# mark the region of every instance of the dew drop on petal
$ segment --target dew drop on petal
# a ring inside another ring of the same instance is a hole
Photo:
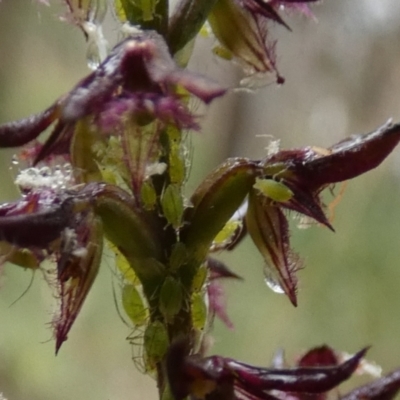
[[[282,287],[273,274],[270,269],[266,264],[263,271],[264,275],[264,280],[266,284],[273,292],[281,294],[284,294],[284,291]]]

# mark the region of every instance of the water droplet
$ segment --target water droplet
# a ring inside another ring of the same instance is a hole
[[[62,168],[63,168],[65,174],[71,174],[72,172],[72,165],[69,163],[65,163]]]
[[[97,46],[95,42],[90,42],[87,51],[87,55],[86,53],[88,67],[93,71],[97,69],[101,63],[99,51]]]
[[[13,165],[18,165],[19,163],[19,159],[18,155],[14,154],[12,157],[12,161],[11,161]]]
[[[41,167],[39,171],[39,174],[45,177],[47,176],[51,176],[51,172],[52,172],[50,167],[46,166],[42,167]]]
[[[31,177],[35,177],[39,175],[39,172],[37,168],[35,167],[31,167],[33,168],[29,168],[25,170],[26,174],[30,176]]]
[[[266,284],[270,289],[276,293],[283,294],[284,292],[283,288],[282,287],[274,275],[274,273],[270,270],[269,266],[266,265],[264,268],[264,280]]]

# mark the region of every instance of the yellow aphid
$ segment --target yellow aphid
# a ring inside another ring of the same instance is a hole
[[[122,294],[122,303],[125,311],[128,316],[135,326],[143,326],[147,322],[148,318],[148,310],[140,294],[135,286],[131,284],[128,284],[123,287]]]
[[[222,245],[222,244],[229,243],[234,235],[237,229],[240,227],[241,223],[239,220],[229,220],[225,225],[222,230],[218,233],[213,242],[214,247],[215,246]]]
[[[214,54],[225,60],[232,60],[233,57],[231,52],[229,50],[222,46],[214,46],[212,50]]]
[[[118,270],[121,274],[125,281],[133,284],[134,285],[138,285],[140,282],[135,273],[126,259],[123,254],[119,251],[117,247],[113,245],[110,241],[106,241],[111,250],[114,252],[115,256],[115,263]]]
[[[272,179],[268,179],[256,178],[256,183],[254,184],[254,188],[259,190],[262,194],[274,201],[279,202],[285,202],[290,200],[293,196],[293,192],[284,184],[280,182],[276,181]]]

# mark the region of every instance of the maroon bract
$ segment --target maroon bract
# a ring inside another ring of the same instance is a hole
[[[325,393],[336,387],[351,376],[358,366],[360,361],[366,353],[366,349],[362,350],[346,361],[340,364],[325,364],[313,363],[309,366],[301,366],[289,369],[285,368],[275,369],[256,367],[231,359],[218,356],[204,357],[187,355],[188,341],[181,339],[170,346],[167,357],[167,371],[172,392],[176,400],[181,400],[190,394],[195,398],[202,398],[207,400],[219,398],[229,400],[241,399],[262,400],[280,399],[292,396],[296,396]]]

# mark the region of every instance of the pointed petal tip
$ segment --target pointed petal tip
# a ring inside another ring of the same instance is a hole
[[[352,374],[357,368],[361,360],[363,359],[367,352],[370,348],[370,346],[367,346],[353,355],[352,357],[342,364],[342,367],[347,370]]]
[[[296,291],[292,291],[292,292],[287,293],[287,297],[288,296],[290,301],[294,307],[297,307],[298,304],[297,299]]]
[[[64,341],[63,339],[57,338],[56,341],[55,351],[55,355],[57,356],[59,352]]]

